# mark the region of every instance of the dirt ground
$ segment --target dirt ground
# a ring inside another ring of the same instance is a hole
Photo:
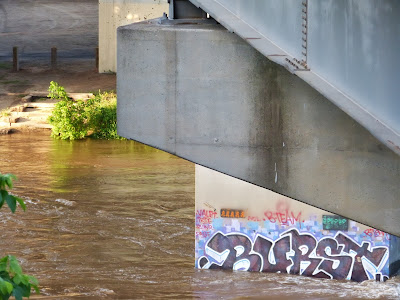
[[[98,44],[98,0],[0,0],[0,110],[8,107],[19,102],[22,97],[32,92],[43,92],[47,91],[50,81],[55,81],[64,86],[67,92],[92,92],[100,90],[116,90],[116,74],[98,74],[95,68],[95,49]],[[12,72],[12,46],[18,46],[20,61],[20,72]],[[50,69],[50,49],[54,45],[58,50],[57,70]]]
[[[66,62],[64,66],[60,66],[57,70],[52,70],[45,66],[41,65],[23,68],[18,72],[12,72],[10,63],[0,63],[0,110],[18,104],[25,95],[36,92],[46,92],[49,86],[50,81],[55,81],[64,86],[67,92],[95,92],[99,90],[105,91],[108,90],[115,90],[116,86],[116,74],[98,74],[94,65],[94,61],[74,61]]]

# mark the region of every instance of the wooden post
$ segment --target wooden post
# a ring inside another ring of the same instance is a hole
[[[13,71],[15,72],[19,71],[18,53],[18,47],[13,47]]]
[[[96,47],[95,50],[95,61],[97,73],[99,70],[99,47]]]
[[[56,47],[52,47],[51,50],[51,67],[52,69],[56,69],[57,67],[57,49]]]

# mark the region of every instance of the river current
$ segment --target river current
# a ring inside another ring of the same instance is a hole
[[[33,299],[229,299],[400,299],[400,278],[393,278],[384,283],[369,281],[361,283],[347,281],[325,280],[281,274],[202,270],[194,269],[194,164],[165,153],[131,141],[101,141],[88,139],[81,141],[67,141],[53,140],[46,134],[34,134],[0,135],[0,172],[18,175],[13,192],[27,201],[27,211],[12,214],[4,207],[0,212],[1,236],[0,255],[13,254],[20,260],[25,272],[39,278],[41,295],[33,295]]]

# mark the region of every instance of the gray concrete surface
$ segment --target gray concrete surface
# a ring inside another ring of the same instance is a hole
[[[400,235],[400,157],[391,151],[341,110],[296,76],[270,61],[234,34],[217,25],[187,25],[165,26],[145,22],[125,26],[118,29],[117,89],[118,93],[118,130],[121,135],[169,152],[199,164],[272,190],[290,197],[396,235]]]
[[[199,6],[230,31],[234,32],[271,60],[289,69],[362,125],[385,145],[400,155],[400,103],[398,99],[400,88],[397,81],[400,64],[398,57],[400,46],[400,2],[396,0],[310,0],[306,1],[290,0],[267,0],[259,1],[237,0],[190,0],[194,5]]]
[[[390,242],[390,246],[389,253],[390,251],[389,262],[389,272],[390,276],[399,276],[400,274],[400,238],[395,236],[392,236]]]
[[[54,46],[58,48],[58,54],[60,58],[94,58],[94,49],[98,44],[98,2],[95,0],[65,0],[61,1],[43,0],[1,0],[0,5],[0,60],[9,60],[12,56],[12,46],[18,46],[21,59],[26,61],[41,60],[47,60],[50,56],[50,48]]]

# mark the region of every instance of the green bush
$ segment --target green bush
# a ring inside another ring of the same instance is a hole
[[[73,140],[76,139],[82,139],[90,134],[92,137],[100,139],[123,139],[117,133],[116,113],[117,101],[116,94],[111,92],[105,92],[96,94],[94,98],[86,100],[74,100],[70,99],[66,96],[65,89],[52,81],[49,88],[49,97],[60,97],[61,101],[56,104],[51,116],[49,118],[49,123],[53,125],[52,136],[56,138]]]
[[[92,131],[92,137],[100,139],[123,139],[117,133],[117,117],[116,113],[117,109],[117,99],[115,93],[109,92],[105,92],[101,93],[99,92],[93,100],[94,103],[90,104],[91,108],[89,111],[90,113],[90,120],[89,127]]]
[[[0,258],[0,296],[2,300],[6,300],[13,296],[14,296],[16,300],[21,300],[25,297],[30,297],[32,287],[39,294],[38,282],[35,277],[24,274],[20,265],[15,257],[7,254],[7,256]],[[12,213],[14,213],[18,203],[25,212],[26,208],[24,201],[20,198],[10,194],[6,188],[13,189],[13,180],[17,178],[11,174],[0,174],[0,209],[6,202]]]
[[[6,202],[12,212],[13,213],[14,213],[16,209],[17,204],[18,202],[25,212],[26,208],[24,201],[20,198],[15,196],[8,193],[7,188],[12,189],[13,187],[13,182],[16,178],[16,176],[12,174],[4,174],[4,175],[0,173],[0,209]]]
[[[67,99],[69,100],[62,100],[57,103],[56,104],[51,116],[49,118],[49,123],[53,126],[51,135],[56,138],[73,140],[76,139],[82,139],[87,135],[88,131],[88,126],[87,105],[84,101],[80,100],[76,101]]]
[[[66,92],[64,87],[60,86],[57,82],[51,81],[48,90],[49,92],[48,97],[50,97],[52,99],[68,100],[69,99]]]

